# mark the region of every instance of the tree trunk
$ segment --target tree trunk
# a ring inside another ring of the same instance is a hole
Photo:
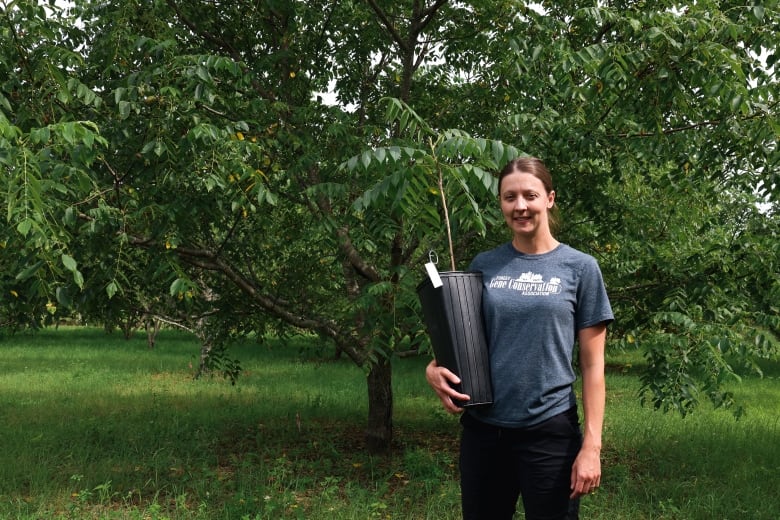
[[[160,330],[161,326],[161,322],[157,319],[149,315],[144,317],[144,323],[145,329],[147,336],[147,344],[149,349],[154,349],[156,342],[156,337]]]
[[[368,425],[365,434],[367,448],[370,453],[379,454],[388,452],[391,446],[393,429],[392,418],[393,414],[392,369],[390,359],[380,355],[376,361],[372,364],[367,377],[368,397]]]
[[[202,333],[197,335],[201,341],[201,348],[199,364],[195,377],[197,379],[204,375],[208,374],[210,372],[209,363],[209,357],[213,348],[213,344],[207,336],[208,335]]]

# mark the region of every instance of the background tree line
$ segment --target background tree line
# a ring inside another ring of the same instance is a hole
[[[399,351],[427,349],[415,292],[430,251],[449,256],[441,194],[447,200],[457,268],[464,268],[474,253],[508,239],[495,199],[495,170],[518,153],[542,157],[554,174],[563,219],[558,239],[595,256],[601,264],[618,319],[611,331],[611,348],[643,348],[647,359],[642,398],[659,408],[687,413],[705,396],[717,404],[733,404],[721,383],[757,366],[757,359],[777,357],[780,328],[780,248],[777,204],[780,194],[777,52],[780,16],[777,1],[623,2],[476,0],[231,1],[125,0],[110,3],[82,0],[68,3],[1,0],[0,25],[0,162],[6,224],[2,231],[0,313],[3,329],[45,324],[73,312],[111,326],[132,327],[145,316],[161,316],[197,331],[210,353],[205,359],[230,373],[238,369],[224,349],[236,335],[306,331],[326,340],[366,371],[369,408],[366,435],[369,449],[384,450],[392,439],[391,357]]]

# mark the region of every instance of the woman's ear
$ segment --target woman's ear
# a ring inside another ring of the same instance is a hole
[[[554,206],[555,192],[553,189],[548,195],[548,199],[547,208],[550,209]]]

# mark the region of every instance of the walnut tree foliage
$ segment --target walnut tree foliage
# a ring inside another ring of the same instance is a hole
[[[473,254],[508,238],[495,198],[495,170],[517,153],[541,156],[553,173],[562,220],[558,238],[598,258],[618,317],[611,331],[612,348],[641,348],[646,353],[642,397],[659,408],[689,413],[703,397],[723,406],[733,403],[723,384],[778,354],[780,291],[777,201],[780,197],[776,56],[780,21],[777,2],[556,2],[411,0],[293,1],[150,0],[48,2],[0,0],[0,158],[6,225],[2,233],[2,324],[9,327],[44,323],[69,309],[111,323],[141,310],[208,319],[195,321],[215,345],[216,360],[229,339],[249,333],[305,331],[324,339],[366,371],[369,408],[367,439],[373,448],[388,447],[392,432],[391,358],[394,352],[426,349],[415,291],[430,250],[438,252],[442,270],[450,267],[448,227],[456,269],[464,269]]]

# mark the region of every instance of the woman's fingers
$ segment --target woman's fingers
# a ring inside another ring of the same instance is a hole
[[[457,403],[469,401],[470,397],[466,394],[461,393],[454,389],[452,385],[458,385],[461,381],[459,377],[447,368],[437,365],[434,359],[426,368],[426,377],[430,386],[431,386],[439,397],[446,410],[452,413],[457,413],[462,412],[463,408]]]

